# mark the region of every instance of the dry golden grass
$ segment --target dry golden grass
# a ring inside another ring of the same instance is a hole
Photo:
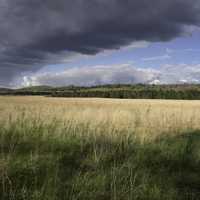
[[[96,200],[109,199],[113,200],[126,199],[147,199],[168,200],[199,199],[200,170],[200,153],[199,148],[200,142],[199,131],[192,131],[200,128],[200,101],[180,101],[146,100],[93,99],[69,98],[21,97],[5,97],[0,97],[0,200],[20,199],[51,200]],[[169,134],[176,137],[170,137],[164,134]],[[154,140],[157,136],[161,136],[158,140]]]
[[[38,122],[51,123],[57,121],[60,123],[60,128],[63,128],[70,124],[75,127],[79,124],[82,124],[94,130],[95,135],[103,126],[107,135],[116,132],[112,130],[124,131],[125,134],[136,134],[143,138],[153,138],[158,135],[165,133],[181,133],[184,131],[200,129],[200,101],[186,101],[164,100],[129,100],[109,99],[87,98],[89,99],[79,98],[51,98],[34,96],[21,97],[23,96],[16,97],[4,96],[0,98],[0,122],[5,122],[9,124],[12,121],[21,118],[38,120]]]

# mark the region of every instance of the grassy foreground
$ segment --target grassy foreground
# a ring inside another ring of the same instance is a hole
[[[54,100],[39,99],[41,103],[37,104],[37,99],[8,98],[0,98],[0,111],[1,115],[0,126],[0,200],[6,200],[11,199],[16,200],[29,199],[42,200],[123,200],[129,199],[148,200],[175,200],[179,199],[198,200],[200,195],[200,131],[195,130],[199,120],[195,114],[190,115],[197,118],[186,118],[185,114],[180,115],[177,111],[184,108],[187,115],[194,110],[198,111],[198,102],[194,106],[184,102],[184,106],[181,102],[171,104],[171,112],[177,116],[171,115],[170,110],[162,116],[162,103],[143,102],[139,110],[132,109],[138,103],[124,102],[123,106],[120,102],[112,102],[112,108],[110,103],[91,99],[89,111],[88,102],[82,101],[78,102],[63,102],[55,103]],[[175,116],[171,120],[176,119],[176,123],[170,123],[166,129],[163,123],[169,120],[169,116]],[[141,128],[145,121],[145,115],[148,120],[152,119],[150,126]],[[153,106],[161,107],[160,113],[162,117],[157,116],[157,121],[152,117],[159,111]],[[179,128],[183,120],[187,119],[184,126],[185,130]],[[67,107],[64,113],[56,115],[56,111],[60,111]],[[157,130],[156,125],[160,132],[153,135],[153,130]],[[106,116],[105,108],[112,115]],[[47,118],[44,110],[52,115]],[[120,112],[113,113],[120,106]],[[117,118],[120,114],[123,118]]]

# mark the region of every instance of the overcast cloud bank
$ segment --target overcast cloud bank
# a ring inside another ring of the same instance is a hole
[[[123,46],[126,46],[134,42],[139,41],[155,42],[158,41],[168,41],[180,36],[189,34],[193,28],[200,25],[200,0],[151,0],[92,0],[92,1],[78,0],[0,0],[0,85],[8,85],[14,78],[22,73],[30,71],[35,72],[44,66],[51,64],[63,62],[69,56],[74,53],[92,55],[111,49],[118,49]]]
[[[31,76],[24,76],[20,86],[44,85],[59,86],[71,85],[82,86],[87,86],[109,84],[119,84],[117,83],[126,84],[134,84],[138,83],[153,84],[171,84],[178,83],[176,84],[191,83],[200,83],[200,65],[195,65],[191,66],[185,65],[166,65],[156,70],[151,68],[145,69],[136,67],[130,64],[123,64],[125,65],[102,66],[87,67],[66,69],[65,71],[57,73],[44,73]]]

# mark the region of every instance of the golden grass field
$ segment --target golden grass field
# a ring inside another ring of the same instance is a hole
[[[98,134],[98,130],[105,128],[105,134],[111,135],[116,132],[114,130],[122,131],[127,134],[136,134],[142,138],[151,139],[158,135],[165,133],[169,134],[172,133],[181,133],[190,130],[195,130],[200,128],[200,101],[187,101],[165,100],[130,100],[110,99],[90,98],[86,99],[82,98],[56,98],[36,96],[2,96],[0,99],[0,122],[10,124],[10,122],[19,119],[32,119],[37,122],[48,123],[54,123],[56,120],[61,130],[70,124],[75,128],[80,124],[84,125]]]
[[[0,200],[20,200],[24,199],[41,200],[120,200],[124,199],[135,200],[199,200],[200,188],[200,133],[200,101],[151,100],[131,100],[88,98],[56,98],[36,96],[1,96],[0,101]]]

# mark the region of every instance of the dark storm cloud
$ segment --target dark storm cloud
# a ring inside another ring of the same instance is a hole
[[[93,55],[106,49],[117,49],[132,42],[141,40],[150,41],[167,41],[184,34],[188,26],[199,26],[200,22],[200,0],[89,0],[7,0],[0,0],[0,84],[5,83],[9,83],[12,78],[26,71],[34,71],[47,64],[58,63],[71,52]]]

